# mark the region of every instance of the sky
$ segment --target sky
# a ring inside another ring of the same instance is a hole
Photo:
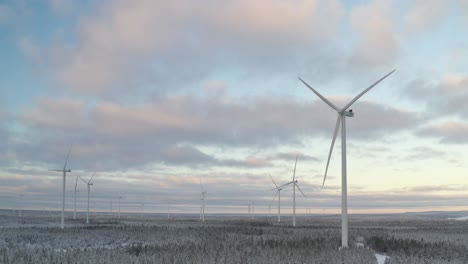
[[[91,208],[108,211],[120,195],[122,211],[140,212],[143,203],[146,212],[164,212],[170,203],[173,212],[198,213],[200,206],[200,178],[206,191],[206,213],[247,213],[248,203],[255,203],[255,212],[267,213],[276,206],[271,175],[279,185],[293,180],[294,159],[298,156],[296,178],[307,197],[297,196],[298,213],[339,213],[341,200],[341,141],[336,142],[326,183],[321,187],[337,114],[297,79],[302,78],[336,105],[343,106],[360,92],[392,70],[397,70],[351,106],[355,116],[347,119],[348,205],[350,213],[391,213],[440,210],[468,210],[468,118],[468,33],[468,1],[419,0],[413,1],[369,0],[344,1],[210,0],[193,1],[129,0],[51,0],[45,1],[3,0],[0,6],[0,209],[60,210],[62,174],[47,170],[63,168],[67,152],[73,144],[68,164],[66,191],[67,210],[72,210],[74,185],[79,176],[86,180],[96,171],[91,190]],[[292,191],[290,187],[282,192],[282,211],[289,214],[292,209]],[[78,179],[78,210],[85,210],[86,185]]]

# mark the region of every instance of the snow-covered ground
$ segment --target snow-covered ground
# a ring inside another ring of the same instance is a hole
[[[462,217],[450,218],[448,219],[455,220],[468,220],[468,216],[460,216]]]
[[[260,216],[254,220],[246,216],[209,216],[204,224],[200,222],[197,215],[179,215],[169,219],[163,215],[125,215],[119,220],[115,216],[96,214],[91,218],[91,224],[87,225],[81,213],[76,221],[68,213],[65,231],[58,228],[60,219],[58,214],[35,214],[30,212],[19,218],[16,214],[0,212],[0,263],[12,264],[21,263],[47,264],[52,263],[112,263],[116,264],[133,263],[185,263],[189,264],[210,263],[236,264],[303,263],[311,264],[324,263],[343,263],[352,264],[393,262],[391,264],[423,264],[427,263],[450,264],[458,264],[465,263],[468,246],[468,221],[455,222],[444,217],[431,218],[423,217],[378,217],[371,215],[353,215],[350,220],[353,247],[339,251],[341,216],[304,216],[298,218],[298,225],[295,229],[291,224],[291,216],[284,216],[284,222],[278,224],[275,217]]]
[[[386,260],[388,257],[388,256],[376,253],[375,254],[375,255],[377,259],[377,263],[380,264],[384,264]]]

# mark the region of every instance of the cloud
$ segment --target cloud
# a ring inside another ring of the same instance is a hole
[[[439,138],[442,143],[468,143],[468,137],[466,136],[468,132],[468,123],[460,121],[443,121],[438,123],[430,125],[420,130],[419,135],[427,136]]]
[[[268,67],[285,67],[284,64],[293,65],[297,47],[306,50],[332,38],[345,12],[339,1],[276,1],[264,0],[253,3],[249,1],[206,1],[203,6],[193,1],[184,1],[172,2],[147,0],[134,2],[121,0],[102,3],[96,12],[81,15],[76,30],[75,42],[59,44],[54,49],[61,54],[63,59],[56,67],[58,79],[68,87],[85,94],[100,94],[141,85],[147,82],[168,84],[172,82],[182,83],[202,79],[221,68],[226,69],[236,69],[240,64],[244,70],[259,64]],[[64,46],[71,48],[64,52]]]
[[[397,57],[399,50],[399,44],[398,39],[395,33],[395,23],[392,21],[394,8],[390,0],[372,1],[364,5],[355,6],[351,9],[350,18],[351,29],[358,34],[359,38],[354,49],[353,53],[350,58],[350,64],[354,67],[359,66],[367,69],[374,66],[387,66],[393,63]]]
[[[409,96],[414,101],[423,103],[426,107],[426,112],[429,112],[431,115],[441,117],[455,116],[463,118],[468,110],[468,107],[465,102],[468,101],[468,91],[466,88],[468,85],[468,77],[466,74],[454,73],[446,73],[438,80],[434,82],[430,82],[419,78],[417,78],[409,82],[404,96]]]
[[[74,4],[72,0],[49,0],[49,5],[53,13],[57,15],[63,16],[67,15],[73,10]]]
[[[287,98],[282,99],[266,96],[253,97],[249,99],[225,96],[221,99],[213,97],[178,95],[157,98],[143,103],[131,105],[106,102],[89,105],[80,100],[41,98],[35,107],[24,111],[19,121],[28,129],[17,135],[22,140],[15,143],[16,157],[21,160],[54,163],[61,162],[70,144],[74,143],[73,155],[77,161],[74,166],[105,168],[112,169],[139,166],[150,163],[162,163],[172,165],[196,166],[196,164],[206,164],[214,166],[264,167],[278,160],[287,160],[295,157],[296,152],[279,152],[275,154],[217,157],[213,154],[202,152],[200,147],[230,148],[290,146],[299,145],[306,138],[332,135],[335,115],[325,104],[317,100],[310,103],[304,103]],[[350,136],[365,140],[385,134],[389,131],[394,133],[412,128],[419,119],[415,113],[363,100],[355,105],[356,116],[349,123]],[[300,159],[317,161],[317,158],[300,154]]]
[[[0,26],[8,25],[11,21],[14,16],[14,12],[12,8],[6,4],[0,4]]]
[[[10,135],[10,131],[7,125],[7,124],[11,118],[9,113],[8,113],[0,107],[0,164],[3,164],[5,161],[10,159],[9,155],[10,155],[9,149]]]
[[[450,1],[446,1],[432,0],[428,1],[419,0],[411,2],[411,6],[408,12],[405,17],[405,26],[406,30],[412,33],[424,31],[431,29],[440,24],[443,18],[448,14],[449,8],[451,4]]]
[[[411,154],[406,156],[403,160],[413,160],[432,159],[439,159],[447,154],[446,153],[446,152],[438,150],[436,148],[421,146],[417,147],[415,147],[409,150],[408,152],[412,153]]]
[[[43,70],[42,68],[45,64],[44,60],[43,49],[36,43],[30,38],[26,37],[23,37],[18,40],[18,46],[23,56],[36,71]]]
[[[279,152],[269,157],[271,159],[278,160],[291,161],[295,160],[296,156],[298,156],[298,160],[304,160],[316,162],[317,162],[321,160],[317,158],[309,155],[307,155],[297,151],[293,151],[289,152]]]
[[[84,107],[84,102],[72,99],[59,99],[41,98],[38,103],[38,109],[30,110],[26,110],[23,114],[23,120],[27,122],[28,125],[39,126],[44,129],[50,129],[71,130],[82,129],[86,126],[87,118]]]

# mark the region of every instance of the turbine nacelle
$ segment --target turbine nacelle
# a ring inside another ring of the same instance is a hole
[[[347,117],[354,117],[354,113],[352,111],[352,109],[348,111],[345,111],[341,112],[341,114]]]

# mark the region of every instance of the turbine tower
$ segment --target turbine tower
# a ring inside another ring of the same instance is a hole
[[[276,198],[278,195],[278,223],[282,222],[281,221],[281,203],[280,205],[281,197],[281,192],[283,189],[283,187],[282,186],[278,186],[270,174],[270,177],[275,186],[276,187],[272,190],[276,190],[275,196],[274,197],[272,201],[273,202]]]
[[[205,196],[207,193],[203,186],[201,176],[200,179],[200,184],[202,192],[201,193],[201,218],[202,222],[205,222]]]
[[[288,186],[292,184],[293,186],[293,227],[297,226],[296,225],[296,188],[298,189],[305,198],[307,198],[303,192],[300,188],[298,184],[298,182],[295,178],[296,167],[297,163],[298,155],[296,155],[295,165],[294,168],[293,177],[292,181],[281,186],[279,187],[283,188]]]
[[[86,224],[89,224],[89,210],[90,194],[90,186],[94,185],[91,182],[92,180],[95,175],[95,171],[89,181],[85,181],[84,179],[80,177],[80,178],[87,186],[87,191],[88,196],[87,205]]]
[[[323,181],[322,187],[324,186],[327,174],[329,164],[332,152],[337,135],[338,131],[341,125],[341,131],[342,173],[342,248],[348,248],[348,226],[347,203],[347,179],[346,156],[346,123],[345,121],[346,117],[353,117],[354,115],[351,109],[349,110],[347,109],[361,97],[371,89],[394,72],[397,69],[395,69],[374,83],[359,94],[355,97],[347,104],[342,108],[340,109],[319,93],[303,80],[300,77],[299,80],[305,85],[313,92],[323,101],[337,112],[338,116],[330,149]]]
[[[78,189],[77,191],[78,176],[76,176],[75,186],[74,191],[74,220],[76,220],[76,201],[77,195]]]
[[[123,197],[122,196],[118,196],[118,218],[119,220],[121,216],[120,212],[121,214],[120,207],[120,201]]]
[[[19,218],[23,217],[22,216],[22,208],[23,204],[22,206],[24,194],[20,194],[19,198],[20,197],[19,215]]]
[[[66,168],[70,153],[72,149],[72,146],[71,146],[66,157],[66,160],[63,169],[49,169],[49,171],[56,171],[61,172],[63,173],[62,182],[62,202],[61,221],[61,229],[64,229],[64,220],[65,202],[65,195],[66,177],[66,173],[72,171],[69,169],[67,170]]]
[[[171,204],[172,203],[168,202],[167,213],[167,218],[169,219],[170,218],[170,214]]]
[[[251,219],[254,220],[255,218],[254,210],[255,208],[255,204],[254,202],[250,202],[249,207],[249,208],[251,215]]]

